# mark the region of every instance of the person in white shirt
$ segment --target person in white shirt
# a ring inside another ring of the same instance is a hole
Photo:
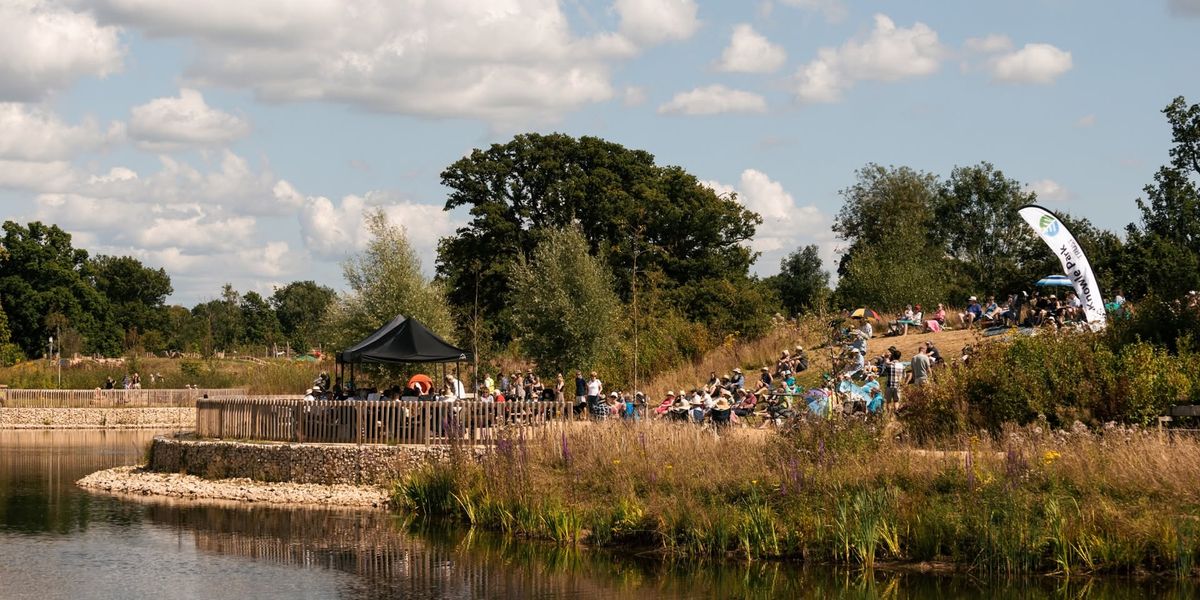
[[[596,372],[593,371],[590,378],[587,382],[587,394],[589,403],[594,404],[598,402],[603,393],[603,385]]]
[[[453,401],[453,400],[465,399],[465,389],[461,381],[460,381],[452,375],[446,375],[445,380],[447,391],[447,400]]]

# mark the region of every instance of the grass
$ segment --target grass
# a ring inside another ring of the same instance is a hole
[[[62,385],[58,386],[58,371],[43,361],[28,361],[0,369],[0,382],[12,388],[51,389],[91,389],[102,387],[107,377],[111,377],[119,385],[126,374],[136,371],[141,375],[143,389],[163,388],[178,389],[188,385],[212,388],[245,387],[252,394],[296,394],[311,386],[313,380],[322,369],[332,371],[330,364],[289,361],[282,359],[257,360],[231,359],[196,360],[190,359],[140,358],[135,361],[130,360],[101,362],[86,361],[62,368]],[[152,383],[149,378],[151,373],[162,376],[161,380]]]
[[[401,510],[464,521],[470,525],[565,545],[629,547],[683,557],[738,557],[745,560],[786,559],[864,567],[900,562],[952,563],[975,571],[1017,575],[1053,573],[1065,576],[1099,573],[1195,575],[1200,526],[1200,442],[1142,430],[1115,430],[1105,434],[1048,434],[1032,428],[1010,428],[997,438],[959,438],[932,450],[895,441],[874,424],[821,421],[778,434],[736,429],[720,436],[692,427],[659,423],[582,425],[508,440],[478,462],[461,459],[417,470],[394,490]]]

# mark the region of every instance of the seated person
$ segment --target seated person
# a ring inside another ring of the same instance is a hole
[[[798,345],[796,347],[792,357],[792,366],[791,371],[794,373],[800,373],[806,371],[809,367],[809,360],[803,347]]]
[[[920,304],[915,304],[913,312],[912,320],[919,324],[924,323],[924,315]]]
[[[983,310],[975,296],[971,296],[968,301],[968,305],[966,311],[960,315],[966,328],[970,328],[975,323],[982,319],[983,314]]]
[[[944,305],[940,303],[938,303],[937,308],[924,323],[925,329],[930,332],[936,332],[940,331],[945,327],[946,317],[946,311]]]
[[[733,408],[734,414],[740,417],[747,417],[753,414],[757,404],[757,398],[754,394],[746,392],[746,390],[738,390],[736,393],[737,404]]]
[[[708,416],[714,427],[720,428],[729,426],[732,415],[732,408],[726,397],[721,397],[716,402],[713,407],[709,412]]]
[[[994,296],[989,296],[985,307],[982,314],[982,320],[990,321],[994,321],[1001,315],[1001,308],[996,302]]]
[[[668,410],[667,415],[668,420],[674,422],[687,422],[689,419],[690,404],[684,399],[684,394],[680,393],[676,398],[670,409]]]
[[[850,347],[850,358],[851,362],[843,373],[847,375],[853,376],[862,372],[865,366],[865,360],[862,352],[857,347]]]
[[[655,416],[664,416],[674,403],[675,399],[675,395],[673,391],[668,391],[665,398],[654,410]]]
[[[789,418],[794,414],[791,408],[791,398],[785,395],[770,395],[767,400],[767,408],[766,410],[768,418],[773,419]]]
[[[770,390],[773,382],[772,376],[769,371],[768,367],[764,366],[761,370],[761,374],[757,385],[753,391],[756,394],[761,394]]]

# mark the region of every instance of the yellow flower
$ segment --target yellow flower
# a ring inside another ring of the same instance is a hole
[[[752,485],[757,485],[758,481],[757,480],[753,480],[751,481]]]
[[[1048,450],[1043,454],[1042,461],[1044,465],[1049,465],[1051,464],[1061,457],[1061,455],[1059,452],[1052,450]]]
[[[672,465],[671,464],[667,464],[666,467],[666,469],[672,469]]]
[[[618,465],[620,464],[620,460],[619,459],[615,459],[612,461],[614,465]]]

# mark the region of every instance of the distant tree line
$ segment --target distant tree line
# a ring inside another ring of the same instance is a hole
[[[0,242],[0,361],[9,364],[21,359],[47,356],[52,336],[56,353],[114,356],[130,351],[215,353],[249,347],[290,344],[292,348],[304,352],[318,343],[322,315],[335,296],[333,289],[308,281],[298,281],[276,289],[268,299],[253,291],[242,294],[225,284],[219,298],[189,308],[165,303],[173,288],[166,270],[147,267],[133,257],[93,256],[71,245],[71,236],[56,226],[35,222],[24,225],[10,221],[3,224],[4,237]]]
[[[680,167],[659,165],[651,154],[593,137],[524,134],[473,152],[445,168],[440,178],[449,191],[444,210],[466,209],[470,221],[439,244],[434,279],[426,278],[404,231],[377,209],[365,215],[370,233],[367,249],[343,263],[348,292],[341,295],[313,281],[299,281],[275,290],[269,298],[224,286],[218,298],[189,308],[164,304],[172,290],[169,276],[130,257],[89,256],[55,225],[5,223],[0,260],[0,354],[6,359],[42,356],[48,335],[57,335],[64,351],[114,355],[132,349],[211,352],[283,344],[304,350],[324,340],[339,346],[352,342],[399,314],[415,316],[452,341],[488,356],[505,353],[560,370],[596,366],[626,375],[634,354],[645,373],[696,357],[732,336],[755,336],[767,330],[774,315],[860,305],[889,310],[911,303],[962,302],[970,295],[999,294],[1026,288],[1039,278],[1059,271],[1059,263],[1021,220],[1016,209],[1038,198],[990,163],[955,168],[945,177],[904,167],[864,166],[847,189],[832,228],[842,241],[834,290],[815,244],[798,248],[783,258],[779,274],[760,279],[749,271],[758,255],[748,248],[762,219],[731,195],[720,195]],[[1137,203],[1142,219],[1126,228],[1124,238],[1064,212],[1057,213],[1082,244],[1106,292],[1121,286],[1127,294],[1175,296],[1200,287],[1200,110],[1179,97],[1164,110],[1173,133],[1170,164],[1162,167]]]
[[[1039,278],[1062,271],[1058,261],[1017,214],[1020,206],[1038,201],[1037,196],[987,162],[953,169],[947,178],[905,167],[885,167],[871,163],[856,172],[856,182],[842,191],[843,205],[832,227],[842,241],[836,290],[829,290],[815,246],[797,249],[782,261],[780,274],[768,278],[789,313],[820,306],[848,307],[865,305],[890,311],[912,303],[963,302],[970,296],[999,295],[1027,289]],[[1097,227],[1087,220],[1047,205],[1075,235],[1088,256],[1104,293],[1109,297],[1120,288],[1127,296],[1177,299],[1200,286],[1200,107],[1179,96],[1163,110],[1172,131],[1171,159],[1144,189],[1145,198],[1135,199],[1141,221],[1127,225],[1123,236]]]

